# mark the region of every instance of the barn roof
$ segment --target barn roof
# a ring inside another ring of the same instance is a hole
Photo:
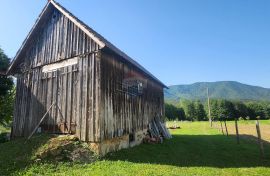
[[[133,65],[155,81],[164,87],[166,88],[168,87],[164,84],[158,79],[153,75],[137,62],[130,57],[111,43],[98,33],[83,22],[76,17],[66,9],[58,3],[52,0],[50,0],[46,5],[39,16],[35,23],[33,27],[24,41],[22,45],[18,51],[9,68],[6,74],[10,74],[12,70],[18,61],[21,54],[31,37],[33,37],[34,30],[36,29],[43,16],[48,10],[51,5],[61,12],[64,15],[71,21],[76,25],[91,38],[102,48],[107,48],[123,58],[126,61]]]

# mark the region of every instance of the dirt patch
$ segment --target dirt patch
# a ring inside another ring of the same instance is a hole
[[[64,161],[75,162],[90,163],[97,160],[99,158],[98,157],[95,153],[91,151],[89,146],[87,143],[79,141],[75,136],[71,135],[60,135],[52,138],[44,145],[38,149],[36,153],[34,158],[36,162],[47,161]]]
[[[238,123],[238,128],[239,134],[241,138],[247,138],[255,140],[257,140],[257,134],[255,122],[254,124],[244,124]],[[270,125],[260,124],[260,128],[262,140],[263,140],[266,142],[270,142]],[[227,123],[228,133],[230,135],[236,135],[235,123]],[[223,123],[223,128],[225,135],[226,133]],[[220,124],[217,125],[219,125],[218,127],[220,130],[221,132]]]

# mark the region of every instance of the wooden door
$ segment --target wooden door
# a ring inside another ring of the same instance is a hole
[[[78,82],[77,71],[77,65],[73,65],[61,68],[57,71],[57,88],[56,105],[55,107],[58,112],[56,115],[57,130],[56,132],[63,133],[75,133],[75,126],[76,126],[75,122],[76,100],[75,102],[76,96],[76,86]]]
[[[48,115],[47,120],[43,123],[42,130],[51,133],[75,133],[75,129],[76,123],[75,125],[76,97],[77,91],[75,87],[78,81],[77,75],[77,64],[67,66],[55,69],[44,74],[43,79],[46,79],[47,89],[47,108],[54,103]]]

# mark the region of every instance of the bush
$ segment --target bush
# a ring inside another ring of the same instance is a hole
[[[8,125],[11,121],[13,116],[13,108],[15,96],[15,86],[12,90],[8,91],[8,93],[4,96],[0,96],[0,125],[4,125],[4,126]]]
[[[1,133],[0,136],[0,143],[8,142],[10,140],[9,135],[10,137],[10,133]]]
[[[12,119],[13,109],[13,105],[15,92],[13,78],[9,76],[1,74],[0,75],[0,124],[4,125],[8,123]],[[1,73],[5,73],[7,70],[9,66],[10,62],[10,60],[1,48],[0,49],[0,71]]]

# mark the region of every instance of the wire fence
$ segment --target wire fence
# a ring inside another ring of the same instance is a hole
[[[260,150],[261,156],[264,157],[264,145],[270,143],[270,124],[266,123],[262,120],[250,121],[239,121],[237,120],[233,121],[229,121],[224,120],[220,121],[216,121],[213,123],[213,127],[218,129],[223,135],[232,136],[232,135],[236,137],[236,140],[237,144],[241,143],[241,140],[245,139],[246,140],[251,140],[257,142]]]

